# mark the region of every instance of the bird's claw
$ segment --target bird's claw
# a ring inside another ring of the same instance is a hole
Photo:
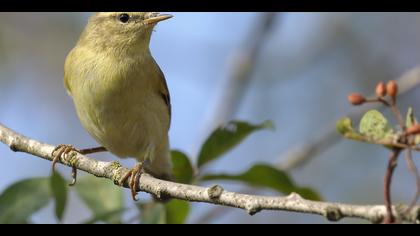
[[[136,164],[134,168],[129,171],[126,175],[119,180],[119,185],[122,186],[124,185],[128,178],[130,178],[129,185],[129,189],[130,187],[132,197],[134,201],[137,201],[136,194],[137,196],[137,188],[139,184],[140,177],[143,172],[143,163],[140,162]]]
[[[52,171],[55,172],[55,168],[57,163],[60,162],[61,159],[66,157],[71,151],[74,151],[79,152],[79,150],[75,148],[71,145],[66,145],[60,144],[62,145],[58,145],[53,151],[52,154],[53,158],[52,165]],[[72,167],[72,182],[68,185],[70,186],[74,186],[76,182],[77,176],[77,169],[76,167]]]

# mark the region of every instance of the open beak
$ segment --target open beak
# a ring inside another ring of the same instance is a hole
[[[143,22],[148,25],[149,24],[154,24],[159,22],[162,21],[172,18],[174,16],[167,14],[157,14],[149,18],[144,20]]]

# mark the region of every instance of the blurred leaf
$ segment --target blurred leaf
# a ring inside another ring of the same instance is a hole
[[[118,217],[119,217],[128,209],[126,208],[122,208],[120,209],[112,210],[108,212],[103,213],[100,215],[96,215],[90,219],[83,222],[82,224],[93,224],[100,221],[107,222],[109,222],[113,220],[113,218]]]
[[[258,130],[265,129],[273,129],[273,125],[272,122],[268,121],[258,125],[253,125],[246,122],[238,121],[230,121],[226,126],[218,128],[214,131],[205,142],[202,147],[198,159],[198,167],[201,167],[206,164],[218,158],[233,148],[238,144],[250,134]]]
[[[188,216],[190,208],[189,202],[179,200],[173,199],[168,202],[164,204],[155,201],[136,204],[140,211],[140,219],[141,223],[146,224],[181,224],[185,222]]]
[[[20,181],[12,185],[5,190],[0,196],[0,223],[25,223],[29,221],[29,217],[34,213],[41,209],[47,205],[49,201],[51,196],[50,185],[50,178],[33,178]]]
[[[188,184],[192,182],[193,176],[193,169],[189,159],[185,154],[179,151],[172,151],[171,154],[173,166],[173,173],[175,177],[176,182],[181,183]]]
[[[229,175],[225,174],[213,175],[207,175],[202,177],[202,180],[228,180],[244,182],[248,184],[260,187],[266,187],[277,191],[284,194],[289,194],[295,192],[299,194],[306,199],[317,200],[321,199],[320,195],[315,191],[309,188],[296,186],[288,175],[284,172],[268,165],[262,164],[255,165],[245,172],[239,175]]]
[[[166,216],[165,207],[163,204],[156,202],[152,201],[154,202],[143,203],[137,204],[137,205],[141,212],[140,211],[141,223],[144,224],[165,224],[166,222]]]
[[[343,135],[345,135],[350,132],[354,132],[354,130],[352,126],[352,122],[350,118],[346,117],[339,120],[336,125],[337,132]]]
[[[323,200],[320,194],[315,190],[311,188],[307,187],[297,187],[298,190],[297,191],[293,191],[299,194],[304,198],[310,200],[318,201],[322,201]]]
[[[412,126],[414,123],[418,123],[417,122],[415,119],[412,107],[409,107],[407,112],[406,119],[406,126],[407,128]]]
[[[357,140],[361,140],[364,138],[360,134],[355,131],[352,125],[352,121],[350,118],[346,117],[341,119],[336,123],[336,129],[338,133],[349,139]]]
[[[80,178],[75,186],[78,194],[81,198],[92,211],[94,216],[100,216],[107,213],[121,209],[124,207],[123,196],[122,190],[107,179],[99,178],[89,175]],[[121,214],[117,214],[104,220],[104,222],[111,223],[121,223]]]
[[[409,107],[406,117],[406,127],[408,128],[414,125],[414,124],[418,124],[418,122],[414,115],[414,113],[412,107]],[[420,135],[416,135],[415,138],[415,144],[420,144]]]
[[[67,184],[64,178],[57,172],[53,172],[52,176],[50,178],[50,185],[52,194],[55,201],[55,212],[56,216],[59,220],[61,222],[63,217],[65,208],[67,201]]]
[[[390,136],[392,136],[393,132],[386,118],[379,111],[375,110],[371,110],[367,112],[366,112],[362,118],[359,125],[359,132],[366,137],[371,140],[376,141],[381,140]]]
[[[166,216],[166,223],[171,224],[184,224],[189,214],[190,208],[190,202],[174,199],[165,204]]]

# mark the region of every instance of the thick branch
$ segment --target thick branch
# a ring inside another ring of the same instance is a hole
[[[336,221],[344,217],[353,217],[365,219],[374,222],[380,222],[386,215],[386,210],[385,206],[377,205],[353,205],[337,203],[322,202],[306,200],[294,193],[286,197],[275,197],[251,195],[225,191],[220,187],[216,186],[208,188],[165,181],[154,178],[149,175],[145,174],[141,176],[138,188],[142,191],[155,195],[159,197],[166,196],[178,199],[195,202],[202,202],[239,208],[246,210],[250,214],[254,214],[262,210],[277,210],[299,212],[303,213],[323,215],[329,220]],[[125,174],[130,171],[116,162],[106,162],[98,161],[72,151],[62,163],[68,166],[73,166],[78,169],[99,177],[110,179],[115,183]],[[14,151],[24,152],[51,161],[53,158],[51,154],[55,147],[26,137],[15,132],[0,124],[0,141],[6,144]],[[420,206],[416,206],[406,213],[408,206],[394,206],[393,210],[397,219],[404,221],[416,223],[420,223]],[[123,185],[128,187],[128,182]]]

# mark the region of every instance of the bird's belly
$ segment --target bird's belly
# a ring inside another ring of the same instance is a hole
[[[96,140],[104,146],[111,152],[120,157],[132,157],[139,156],[145,151],[147,147],[152,141],[155,138],[151,136],[154,134],[148,131],[149,127],[158,125],[157,124],[153,124],[152,117],[146,117],[151,115],[150,114],[146,114],[133,110],[124,112],[124,114],[120,113],[98,111],[100,117],[97,125],[90,127],[89,133],[93,134]]]
[[[121,92],[113,92],[107,91],[105,96],[96,96],[93,92],[90,97],[85,97],[83,102],[77,105],[78,114],[82,124],[85,128],[99,143],[105,147],[112,153],[120,157],[135,157],[142,160],[147,151],[159,145],[159,143],[167,137],[167,124],[169,120],[167,117],[165,104],[154,94],[142,94],[138,92],[126,90]]]

